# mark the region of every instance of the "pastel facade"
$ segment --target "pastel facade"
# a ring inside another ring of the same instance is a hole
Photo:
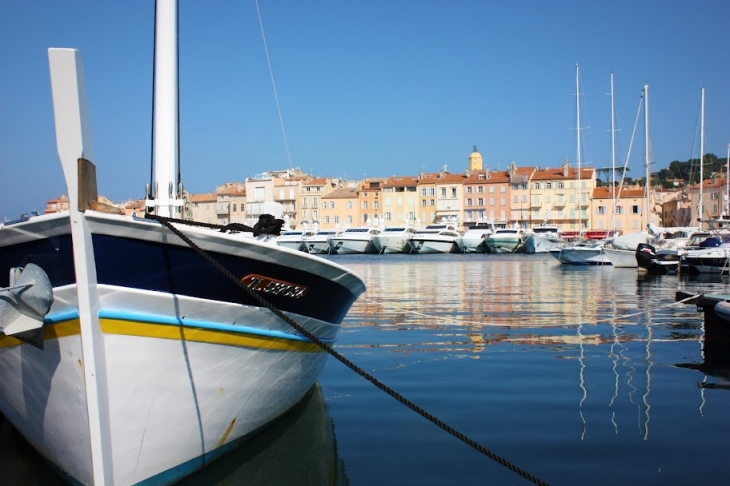
[[[561,168],[537,169],[528,180],[530,189],[528,221],[530,226],[545,222],[559,225],[560,229],[564,231],[583,231],[592,228],[590,209],[590,199],[596,184],[596,174],[594,168],[587,168],[581,167],[580,172],[577,167],[571,167],[567,159]]]
[[[389,226],[404,225],[408,224],[415,225],[416,216],[416,212],[418,208],[418,180],[414,177],[397,177],[393,176],[382,183],[382,198],[381,196],[384,224]]]
[[[616,230],[626,233],[646,231],[648,222],[658,224],[658,217],[650,218],[654,209],[652,204],[647,205],[646,190],[640,187],[622,188],[620,192],[617,187],[613,192],[610,187],[598,187],[593,190],[590,213],[591,223],[590,228],[594,230]]]
[[[343,187],[339,187],[321,197],[321,209],[319,225],[320,229],[336,229],[350,227],[354,226],[359,219],[359,196],[357,187],[348,186]]]

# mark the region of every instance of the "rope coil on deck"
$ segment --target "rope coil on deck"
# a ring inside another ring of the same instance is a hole
[[[515,473],[535,484],[543,486],[548,486],[548,484],[506,460],[444,422],[404,397],[393,389],[384,384],[329,346],[270,303],[253,290],[244,285],[237,277],[206,252],[198,246],[178,229],[174,227],[170,218],[148,214],[144,217],[158,221],[179,237],[193,250],[210,263],[248,295],[288,324],[298,332],[306,337],[323,350],[389,395],[401,403],[458,439]],[[176,222],[187,223],[187,221],[177,220]]]

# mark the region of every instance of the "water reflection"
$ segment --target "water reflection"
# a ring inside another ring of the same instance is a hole
[[[202,470],[179,483],[181,485],[230,485],[234,484],[259,485],[290,485],[294,484],[339,485],[348,484],[343,461],[338,457],[333,424],[320,388],[317,383],[304,400],[278,421],[255,438]],[[48,465],[0,415],[0,463],[3,467],[3,484],[56,486],[64,484]]]
[[[646,441],[650,436],[652,387],[655,371],[655,345],[661,342],[663,347],[676,343],[699,354],[703,327],[693,308],[675,305],[674,296],[678,287],[704,285],[711,283],[680,279],[675,275],[642,275],[634,269],[617,269],[609,266],[591,267],[555,265],[553,258],[519,255],[436,255],[431,257],[402,255],[399,259],[351,258],[342,262],[364,277],[369,290],[353,307],[346,321],[346,328],[376,327],[381,331],[405,331],[407,335],[381,343],[393,353],[443,353],[459,356],[469,352],[474,360],[508,345],[511,352],[545,350],[560,359],[575,363],[575,404],[581,426],[580,440],[586,439],[590,424],[608,419],[616,435],[626,425]],[[362,346],[379,347],[379,342],[367,342]]]

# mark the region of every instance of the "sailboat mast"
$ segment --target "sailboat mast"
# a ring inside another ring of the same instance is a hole
[[[581,131],[580,106],[580,94],[579,71],[579,65],[576,63],[576,115],[577,137],[577,192],[578,196],[577,200],[578,222],[578,230],[580,235],[582,231],[581,195],[581,191],[580,187],[581,181]]]
[[[727,145],[728,152],[726,162],[726,188],[724,197],[725,201],[725,215],[730,217],[730,144]]]
[[[705,111],[704,107],[705,105],[705,90],[703,86],[701,89],[701,124],[700,147],[700,183],[699,188],[698,211],[698,217],[700,221],[699,228],[703,227],[701,221],[703,217],[703,186],[704,154],[704,131],[705,127],[704,123]]]
[[[650,197],[651,196],[650,189],[651,159],[649,128],[649,106],[648,102],[649,98],[648,92],[649,88],[648,84],[644,84],[644,114],[645,136],[645,154],[646,176],[646,185],[645,189],[646,195],[646,217],[647,227],[650,222],[650,210],[651,206]]]
[[[155,27],[154,105],[153,128],[153,178],[151,182],[150,195],[153,201],[148,201],[147,206],[154,207],[155,214],[167,217],[176,216],[182,205],[182,195],[177,176],[179,163],[178,136],[178,73],[177,0],[157,0]]]
[[[611,176],[611,191],[613,199],[613,206],[611,228],[615,230],[616,226],[615,222],[616,218],[616,198],[617,200],[615,181],[615,116],[614,93],[614,80],[613,71],[610,74],[610,85],[611,107]]]

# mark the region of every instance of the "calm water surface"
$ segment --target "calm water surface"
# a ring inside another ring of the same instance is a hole
[[[335,349],[399,393],[509,462],[550,484],[642,484],[726,484],[726,460],[730,437],[730,348],[704,346],[704,318],[693,306],[674,304],[676,290],[730,293],[727,277],[642,276],[634,269],[563,266],[548,255],[359,255],[327,257],[361,274],[368,288],[347,317]],[[254,441],[185,482],[189,484],[513,485],[530,483],[411,411],[331,357],[316,387],[299,408]],[[0,428],[0,463],[13,484],[54,484],[54,478],[6,425]]]

